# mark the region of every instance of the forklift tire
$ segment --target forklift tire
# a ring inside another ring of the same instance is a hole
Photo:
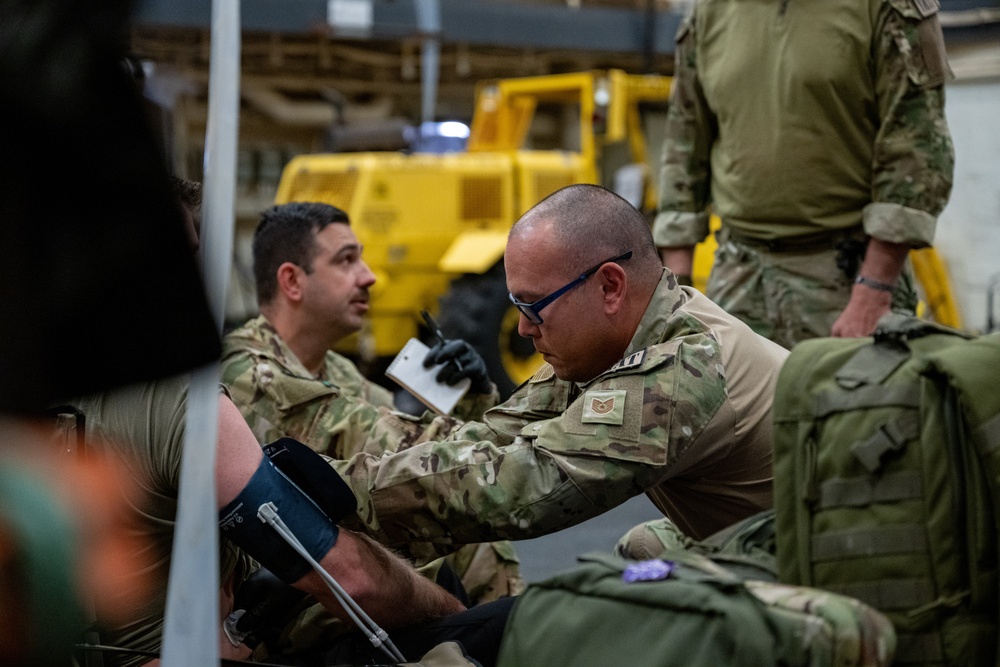
[[[544,363],[531,341],[517,334],[518,312],[508,299],[503,265],[501,261],[484,274],[466,274],[454,280],[450,289],[440,300],[440,313],[438,320],[446,337],[463,339],[472,345],[482,356],[492,380],[497,386],[502,400],[506,400],[517,386],[529,378]]]

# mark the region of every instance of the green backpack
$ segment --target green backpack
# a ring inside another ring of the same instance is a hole
[[[893,627],[885,616],[855,600],[829,592],[762,581],[746,581],[698,553],[665,551],[661,559],[637,561],[600,553],[583,555],[580,566],[528,587],[515,604],[504,633],[497,666],[502,667],[600,666],[659,667],[826,667],[874,666],[890,664],[895,644]]]
[[[998,604],[996,500],[1000,492],[1000,335],[974,337],[914,318],[892,315],[882,319],[873,338],[807,340],[794,347],[780,374],[774,402],[777,559],[779,581],[826,589],[859,599],[885,613],[894,624],[898,638],[896,664],[947,665],[996,665]]]

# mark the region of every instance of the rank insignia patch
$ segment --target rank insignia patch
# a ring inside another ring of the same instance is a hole
[[[617,425],[623,424],[626,390],[596,390],[586,392],[583,398],[584,404],[582,418],[582,423],[597,423]]]

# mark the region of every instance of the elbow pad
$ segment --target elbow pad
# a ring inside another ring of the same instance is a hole
[[[356,501],[350,489],[322,457],[295,440],[285,438],[265,447],[265,455],[251,479],[236,497],[219,512],[219,524],[224,536],[243,549],[273,573],[287,583],[295,582],[311,570],[310,564],[291,547],[276,531],[257,516],[259,506],[273,502],[280,517],[311,556],[318,561],[333,547],[339,534],[336,522],[356,510]]]

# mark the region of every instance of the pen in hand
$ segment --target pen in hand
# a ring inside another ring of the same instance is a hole
[[[426,310],[421,310],[421,315],[427,325],[443,346],[447,341],[437,323]],[[464,371],[462,364],[456,359],[452,359],[460,372]]]

